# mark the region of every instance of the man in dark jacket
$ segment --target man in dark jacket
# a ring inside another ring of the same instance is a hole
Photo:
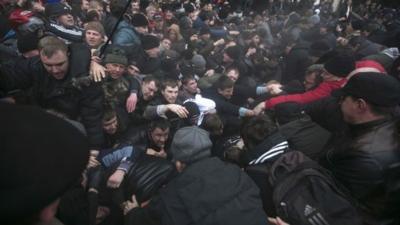
[[[152,199],[148,206],[144,208],[140,208],[138,204],[134,204],[132,209],[126,216],[126,224],[203,224],[226,225],[224,224],[237,225],[247,224],[249,225],[268,224],[267,218],[262,209],[261,202],[259,198],[258,189],[248,176],[241,171],[239,167],[229,164],[223,162],[217,158],[210,158],[212,144],[209,138],[209,134],[204,130],[193,126],[183,128],[177,131],[174,137],[171,148],[173,161],[177,169],[180,174],[167,184],[165,188],[161,189],[158,197]]]
[[[102,120],[104,95],[99,85],[94,84],[80,88],[75,87],[73,84],[75,79],[80,77],[87,76],[90,64],[90,50],[79,45],[77,49],[71,46],[69,50],[65,43],[54,37],[46,37],[41,40],[38,45],[43,47],[40,50],[40,57],[35,57],[25,60],[18,61],[15,64],[0,68],[0,89],[7,93],[16,89],[29,90],[33,103],[47,109],[51,109],[64,114],[70,119],[75,120],[79,118],[85,127],[91,145],[91,149],[98,150],[103,143]]]
[[[335,178],[348,188],[353,197],[358,201],[360,210],[363,214],[366,224],[399,224],[400,180],[399,176],[400,170],[400,148],[399,135],[395,121],[392,116],[392,111],[400,103],[400,84],[393,77],[378,73],[368,72],[354,75],[342,90],[341,110],[346,123],[350,124],[350,135],[348,140],[343,141],[334,148],[328,151],[324,165],[331,170]]]

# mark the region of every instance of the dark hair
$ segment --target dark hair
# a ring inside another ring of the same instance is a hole
[[[167,87],[171,87],[174,88],[179,86],[178,83],[178,81],[176,80],[171,79],[167,79],[163,81],[161,85],[161,90],[165,90]]]
[[[234,83],[229,77],[225,76],[221,76],[217,81],[216,80],[215,87],[220,90],[226,90],[226,89],[234,87]]]
[[[186,85],[189,81],[194,80],[196,80],[194,76],[195,75],[189,74],[185,75],[184,75],[181,81],[183,85]]]
[[[124,13],[125,5],[126,5],[126,1],[124,0],[111,0],[110,5],[110,11],[113,16],[118,18],[120,15]]]
[[[148,127],[148,130],[151,132],[155,130],[156,128],[160,128],[161,130],[165,130],[169,128],[170,128],[171,125],[169,121],[165,119],[161,118],[162,119],[158,119],[151,121],[151,122]]]
[[[241,128],[241,136],[245,145],[248,149],[252,149],[253,148],[259,144],[278,129],[276,125],[270,117],[266,115],[260,115],[258,116],[252,117],[244,121]]]
[[[142,81],[142,83],[146,83],[147,84],[153,81],[154,81],[157,88],[160,86],[159,80],[155,77],[151,75],[148,75],[144,77]]]
[[[364,37],[360,36],[356,36],[352,38],[349,41],[349,45],[353,47],[357,46],[358,45],[359,45],[366,40]]]
[[[212,135],[220,135],[222,134],[223,124],[222,120],[220,118],[217,114],[208,114],[207,116],[206,114],[200,126],[202,128],[207,131]]]

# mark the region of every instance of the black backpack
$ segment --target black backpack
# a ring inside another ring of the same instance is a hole
[[[273,187],[273,201],[276,208],[277,215],[290,224],[299,225],[353,225],[362,224],[355,207],[349,197],[339,185],[334,180],[328,171],[302,153],[297,151],[292,151],[284,154],[273,163],[270,172],[269,181]]]

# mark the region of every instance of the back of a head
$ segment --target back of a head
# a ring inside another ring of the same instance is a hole
[[[111,0],[110,5],[110,11],[113,16],[118,18],[120,15],[124,13],[125,6],[127,2],[125,1],[127,0]]]
[[[253,148],[259,144],[269,136],[273,134],[277,129],[276,125],[270,117],[266,115],[257,115],[259,116],[252,117],[244,121],[243,122],[241,129],[241,136],[245,145],[248,149],[252,149]]]
[[[185,127],[180,129],[175,133],[171,146],[171,150],[173,161],[178,161],[182,162],[186,164],[191,164],[211,156],[211,151],[212,143],[209,137],[208,132],[198,127],[194,126]]]
[[[2,126],[0,133],[0,138],[2,142],[0,162],[0,176],[3,181],[0,193],[0,217],[3,224],[33,224],[40,220],[40,212],[60,197],[65,191],[78,182],[81,175],[86,166],[89,156],[89,147],[86,138],[71,124],[38,108],[8,104],[0,104],[0,122]]]

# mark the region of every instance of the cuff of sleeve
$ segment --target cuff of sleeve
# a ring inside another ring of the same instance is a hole
[[[239,110],[239,116],[244,117],[246,112],[249,110],[243,107],[240,107]]]
[[[261,95],[265,93],[267,93],[267,88],[263,86],[260,86],[256,88],[256,93],[257,95]]]
[[[165,116],[165,114],[167,110],[167,105],[158,105],[156,111],[157,109],[157,115],[161,117]]]
[[[133,94],[137,94],[138,92],[138,90],[134,89],[129,91],[131,92],[129,93]]]

